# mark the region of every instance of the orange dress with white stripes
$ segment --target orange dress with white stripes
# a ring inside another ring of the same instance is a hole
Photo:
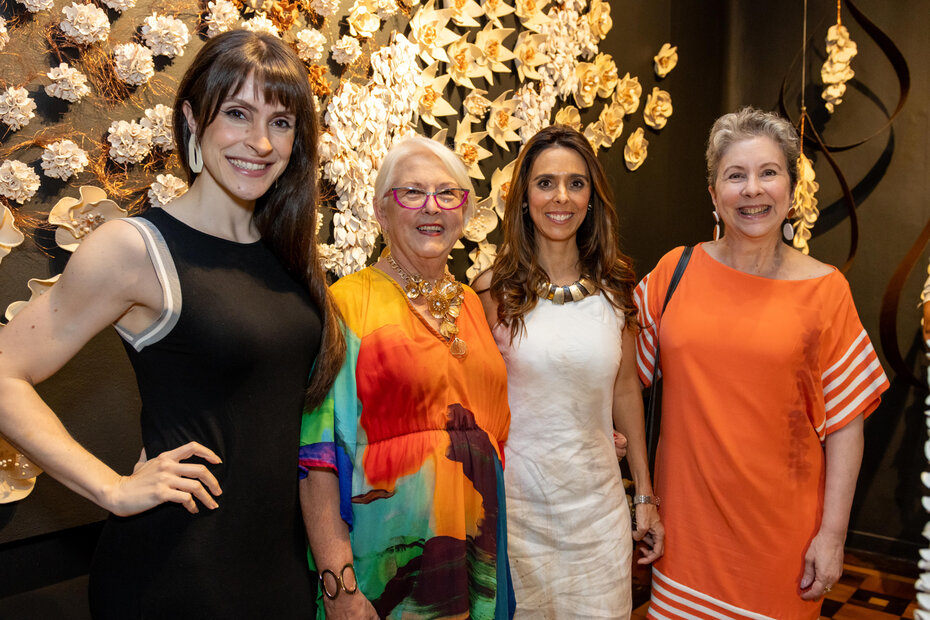
[[[735,618],[816,619],[821,603],[801,600],[799,586],[806,549],[819,528],[822,513],[825,472],[824,438],[860,415],[870,415],[889,383],[856,312],[847,281],[839,271],[809,280],[774,280],[743,273],[714,260],[698,245],[663,317],[662,308],[669,282],[682,249],[672,250],[638,286],[635,295],[643,328],[638,339],[637,363],[641,380],[648,386],[652,376],[657,336],[661,342],[660,368],[663,378],[661,433],[657,457],[655,489],[662,498],[661,515],[667,533],[665,554],[654,566],[649,618]]]

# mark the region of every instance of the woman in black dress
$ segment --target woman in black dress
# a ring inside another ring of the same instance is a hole
[[[164,208],[105,224],[84,241],[51,291],[31,302],[0,334],[0,432],[43,469],[69,487],[113,513],[104,530],[91,572],[91,607],[98,618],[308,617],[313,614],[315,587],[306,563],[293,460],[303,406],[316,404],[325,395],[342,361],[344,344],[318,262],[315,242],[317,146],[318,128],[305,68],[290,48],[273,36],[236,30],[206,42],[181,81],[174,110],[174,133],[191,189]],[[125,341],[142,395],[143,456],[130,475],[119,475],[76,442],[32,388],[66,363],[87,341],[112,323]]]

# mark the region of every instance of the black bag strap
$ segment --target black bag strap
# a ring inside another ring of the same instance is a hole
[[[659,431],[661,411],[656,412],[657,388],[657,381],[659,365],[660,346],[657,329],[656,334],[656,350],[654,362],[654,368],[647,403],[645,415],[647,450],[650,475],[654,472],[655,460]],[[679,260],[670,281],[662,309],[663,317],[666,308],[687,266],[694,248],[693,246],[686,246]]]

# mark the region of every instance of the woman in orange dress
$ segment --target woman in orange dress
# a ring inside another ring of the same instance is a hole
[[[661,342],[660,367],[664,381],[663,410],[655,483],[667,535],[665,554],[654,566],[649,618],[741,618],[814,619],[819,616],[822,597],[841,576],[845,535],[863,449],[863,419],[876,408],[888,382],[856,312],[847,282],[839,271],[793,249],[781,236],[791,237],[789,217],[799,151],[798,136],[790,123],[773,114],[747,108],[718,118],[711,131],[707,151],[709,192],[724,233],[697,247],[665,312],[661,307],[682,247],[668,253],[635,290],[642,331],[638,339],[639,375],[646,385],[652,380],[657,343]]]

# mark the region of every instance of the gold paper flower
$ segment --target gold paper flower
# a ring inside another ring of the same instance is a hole
[[[0,260],[11,252],[13,248],[22,244],[25,238],[24,234],[16,228],[13,213],[6,205],[0,205],[1,210],[0,213]]]
[[[420,8],[409,22],[411,41],[419,45],[419,54],[426,64],[430,64],[435,60],[450,62],[445,50],[445,47],[457,40],[459,36],[445,26],[452,17],[453,9],[434,10],[434,0],[430,0],[427,4]]]
[[[647,125],[657,130],[661,129],[666,125],[668,118],[672,115],[673,111],[670,94],[654,86],[652,93],[648,95],[646,104],[644,108],[644,120]]]
[[[556,113],[555,119],[555,123],[568,126],[578,131],[581,131],[582,124],[579,110],[574,106],[569,105],[562,108]]]
[[[475,119],[467,114],[458,121],[455,138],[454,137],[455,152],[460,156],[466,167],[471,178],[480,179],[484,178],[478,163],[492,154],[479,143],[487,136],[487,132],[472,133],[471,126]]]
[[[811,230],[819,217],[818,201],[815,195],[819,188],[819,183],[815,181],[816,176],[811,162],[802,152],[797,163],[798,180],[795,187],[792,206],[795,210],[795,233],[793,241],[794,247],[800,250],[805,254],[810,254],[809,241],[811,237]]]
[[[503,41],[515,31],[511,28],[494,28],[490,21],[482,30],[477,33],[475,45],[482,51],[484,62],[490,70],[486,73],[486,78],[489,84],[492,83],[490,71],[502,73],[510,73],[511,69],[502,63],[512,60],[516,57],[512,51],[503,45]]]
[[[443,97],[444,90],[450,79],[448,74],[437,77],[434,75],[438,69],[438,61],[433,63],[422,72],[422,86],[418,87],[415,97],[418,104],[415,114],[425,123],[440,128],[439,124],[435,117],[452,115],[458,113]]]
[[[490,71],[480,66],[480,62],[484,60],[482,50],[475,45],[467,41],[467,33],[448,46],[447,53],[449,60],[449,75],[456,84],[471,89],[476,88],[469,78],[483,76],[487,70],[487,77],[490,77]]]
[[[606,98],[611,96],[619,81],[617,66],[609,54],[600,53],[595,57],[594,62],[599,74],[599,83],[597,92],[598,96]]]
[[[573,93],[575,104],[580,108],[587,108],[592,106],[597,95],[600,84],[600,73],[597,66],[593,63],[588,63],[582,62],[577,64],[576,70],[577,84]]]
[[[624,77],[617,84],[613,100],[624,109],[625,114],[629,115],[633,113],[638,109],[642,92],[642,87],[639,82],[638,77],[630,77],[630,73],[626,73]]]
[[[507,89],[491,105],[487,125],[488,133],[495,142],[506,150],[510,150],[506,142],[515,141],[520,141],[520,136],[514,131],[524,125],[524,121],[514,116],[517,103],[515,100],[507,98],[512,91]]]
[[[539,32],[542,27],[549,23],[550,19],[544,12],[545,7],[549,4],[549,0],[516,0],[515,7],[515,12],[519,19],[522,26],[527,30]]]
[[[491,193],[488,199],[490,204],[502,219],[504,216],[506,201],[510,190],[515,160],[513,160],[503,168],[497,168],[491,178]]]
[[[619,139],[624,126],[624,111],[622,107],[614,102],[605,106],[600,113],[598,121],[605,137],[608,141],[604,146],[608,147],[612,145],[615,140]]]
[[[56,243],[63,249],[72,253],[79,246],[83,239],[106,221],[125,217],[128,213],[111,200],[107,199],[104,190],[93,186],[83,186],[79,188],[80,199],[65,197],[58,201],[49,214],[48,222],[58,227],[55,234]]]
[[[543,76],[536,70],[539,66],[550,62],[551,58],[539,50],[549,35],[541,34],[535,34],[526,31],[519,33],[514,50],[516,67],[520,81],[528,79],[542,80]]]
[[[492,24],[498,28],[502,27],[501,18],[514,12],[514,8],[502,0],[484,0],[482,6],[484,13]]]
[[[34,278],[29,280],[27,285],[31,293],[29,300],[12,302],[7,308],[5,312],[5,317],[8,322],[30,302],[34,299],[48,292],[51,288],[58,280],[61,274],[59,274],[47,279],[38,279]]]
[[[638,127],[628,138],[624,151],[624,159],[628,170],[634,171],[640,167],[647,157],[648,142],[644,135],[644,130]]]
[[[673,47],[669,43],[665,43],[654,58],[654,68],[656,75],[660,78],[664,78],[676,66],[678,61],[677,46]]]
[[[851,60],[857,53],[857,44],[851,40],[848,30],[842,24],[838,23],[829,27],[826,39],[826,45],[827,57],[821,69],[821,76],[824,86],[821,97],[826,101],[825,106],[829,113],[833,113],[836,105],[840,104],[846,89],[846,82],[852,79],[855,73],[850,65]]]
[[[30,494],[34,487],[37,477],[42,471],[4,439],[0,437],[0,503],[9,503],[21,500]]]
[[[612,27],[612,19],[610,15],[610,4],[601,0],[592,0],[587,17],[592,34],[602,41],[605,38]]]
[[[450,0],[446,3],[446,7],[452,9],[453,13],[451,19],[458,26],[467,28],[476,27],[480,25],[476,19],[484,14],[484,9],[474,0]]]
[[[595,155],[602,146],[609,146],[608,141],[604,133],[600,120],[591,123],[585,127],[583,134],[590,144],[595,153]]]

